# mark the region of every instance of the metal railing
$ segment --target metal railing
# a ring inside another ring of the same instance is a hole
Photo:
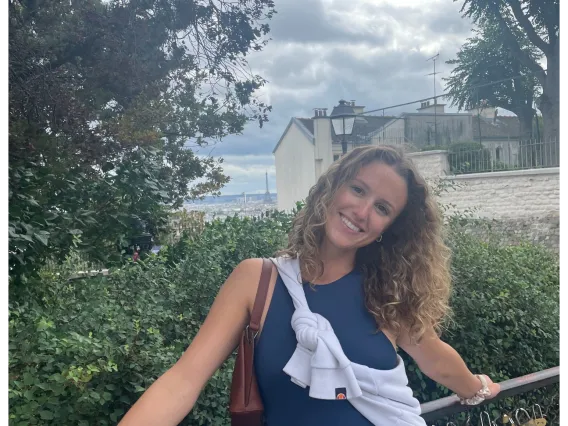
[[[558,141],[492,141],[477,143],[459,144],[448,148],[448,159],[450,170],[453,174],[459,174],[514,170],[518,170],[539,168],[558,167],[560,162]]]
[[[467,406],[461,405],[457,397],[453,396],[443,398],[422,404],[422,416],[428,425],[485,425],[490,426],[500,424],[520,425],[533,423],[527,423],[530,418],[545,418],[548,425],[559,425],[559,367],[552,368],[509,380],[500,383],[502,391],[495,398],[485,401],[478,406]],[[513,423],[505,421],[509,417]],[[519,416],[519,422],[515,418]]]

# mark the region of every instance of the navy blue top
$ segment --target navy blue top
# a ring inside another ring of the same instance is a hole
[[[364,417],[346,400],[322,400],[309,397],[309,388],[303,388],[293,383],[283,369],[295,350],[297,341],[290,323],[294,308],[292,300],[280,276],[278,276],[270,305],[255,353],[254,365],[260,392],[263,400],[267,426],[328,426],[332,425],[367,426],[372,424]],[[376,322],[365,306],[363,280],[359,272],[354,271],[330,284],[312,286],[304,283],[304,289],[310,310],[323,316],[330,322],[346,356],[354,363],[365,365],[371,368],[385,370],[395,368],[397,364],[397,354],[392,344],[382,331],[377,331]]]

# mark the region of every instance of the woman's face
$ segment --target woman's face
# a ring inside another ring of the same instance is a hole
[[[406,205],[408,189],[405,180],[390,166],[380,162],[374,162],[361,168],[356,177],[339,188],[329,209],[325,229],[327,242],[336,247],[343,250],[356,249],[369,245],[381,235],[402,211]]]

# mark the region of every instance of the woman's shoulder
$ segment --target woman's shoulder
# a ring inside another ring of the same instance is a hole
[[[258,275],[259,277],[262,270],[264,261],[265,259],[261,258],[249,258],[244,260],[243,260],[237,265],[233,271],[233,273],[246,276],[254,275]],[[275,267],[272,265],[273,271]],[[266,259],[267,260],[272,263],[270,260]]]
[[[245,292],[248,300],[248,304],[249,312],[251,312],[253,307],[260,281],[263,265],[264,258],[250,258],[242,261],[236,266],[231,275],[232,279],[237,282],[241,291]],[[273,288],[278,274],[274,265],[271,261],[271,275],[269,281],[269,287],[267,301],[270,300]]]
[[[239,282],[242,286],[246,286],[251,292],[252,297],[256,294],[262,271],[264,259],[262,258],[247,258],[249,259],[242,260],[234,269],[231,276],[234,280]],[[271,265],[271,277],[273,278],[275,274],[277,274],[276,268],[272,262],[268,260]]]

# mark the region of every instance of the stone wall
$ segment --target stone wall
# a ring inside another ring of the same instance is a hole
[[[505,243],[516,244],[522,240],[543,244],[557,252],[559,244],[559,168],[550,168],[455,175],[450,175],[446,151],[429,151],[409,154],[413,162],[424,177],[432,183],[441,182],[446,189],[439,196],[440,202],[448,207],[448,212],[468,212],[472,214],[471,232],[485,238],[498,235]],[[490,225],[490,227],[476,225],[476,219]]]
[[[449,169],[449,165],[447,151],[441,150],[432,151],[416,152],[407,154],[409,158],[411,158],[423,177],[428,180],[434,180],[446,176]]]
[[[474,208],[476,217],[493,219],[514,218],[531,218],[548,216],[550,214],[559,212],[559,168],[548,168],[514,171],[468,174],[442,177],[442,179],[451,181],[456,185],[455,189],[447,191],[441,195],[441,202],[445,204],[453,204],[455,210],[460,211]]]
[[[559,252],[559,214],[553,214],[543,217],[528,218],[506,219],[499,220],[495,219],[471,219],[466,226],[468,232],[481,238],[486,241],[495,241],[503,244],[512,245],[516,245],[522,242],[529,242],[542,245],[556,252]]]

